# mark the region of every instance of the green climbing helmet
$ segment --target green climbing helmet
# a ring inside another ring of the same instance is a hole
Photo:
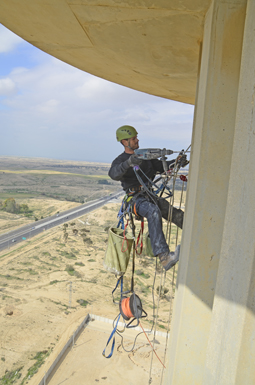
[[[135,128],[131,126],[127,125],[126,125],[119,127],[116,132],[116,137],[118,142],[119,142],[124,139],[128,139],[133,137],[137,135],[138,134]]]

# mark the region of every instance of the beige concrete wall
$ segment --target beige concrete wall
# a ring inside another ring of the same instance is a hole
[[[243,36],[246,7],[246,0],[236,0],[228,1],[214,0],[206,16],[202,53],[193,132],[190,176],[180,261],[177,292],[170,341],[167,372],[165,376],[165,384],[183,385],[190,384],[194,385],[203,383],[207,347],[210,330],[216,283],[221,252],[222,237],[225,227],[226,206],[228,202],[229,183],[236,123],[236,112],[239,84]]]
[[[236,117],[235,132],[226,210],[217,280],[207,352],[206,368],[203,385],[223,385],[227,384],[244,385],[255,385],[255,372],[254,368],[255,356],[255,177],[254,167],[255,151],[255,119],[254,108],[255,86],[255,0],[250,0],[248,4],[244,35],[238,98]]]
[[[140,91],[182,102],[194,104],[196,84],[196,72],[199,48],[203,33],[204,16],[212,0],[127,0],[123,1],[109,0],[31,0],[9,0],[0,2],[0,22],[8,28],[32,44],[51,55],[82,70],[111,81]]]

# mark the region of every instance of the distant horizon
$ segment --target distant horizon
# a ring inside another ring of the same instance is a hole
[[[55,158],[51,157],[27,156],[8,155],[0,155],[0,159],[3,158],[13,158],[32,159],[49,160],[55,161],[58,160],[58,161],[75,162],[94,163],[107,164],[111,164],[111,162],[96,161],[84,160],[71,159]]]
[[[88,163],[94,163],[110,165],[114,159],[114,157],[111,162],[99,161],[84,160],[72,159],[70,158],[68,159],[48,157],[30,156],[26,156],[8,155],[0,155],[0,159],[3,158],[14,158],[21,159],[19,158],[26,159],[33,159],[55,161],[69,162]],[[176,154],[170,155],[171,159],[178,155]],[[187,169],[190,167],[188,166],[184,168]]]

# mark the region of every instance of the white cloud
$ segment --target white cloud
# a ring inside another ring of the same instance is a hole
[[[147,113],[144,111],[139,111],[139,108],[134,108],[136,109],[127,109],[123,115],[123,120],[126,122],[131,122],[129,121],[135,122],[131,124],[138,127],[140,127],[139,126],[151,121],[151,117],[149,113]]]
[[[180,149],[190,144],[193,111],[193,107],[132,90],[92,76],[49,56],[41,64],[30,69],[17,67],[9,74],[8,81],[0,82],[0,89],[4,97],[0,111],[0,120],[2,125],[8,128],[9,135],[6,136],[4,146],[6,155],[34,156],[109,162],[123,150],[115,138],[115,131],[120,125],[127,124],[133,125],[139,130],[140,147],[165,147],[173,149]],[[18,140],[16,148],[11,138],[15,136]]]
[[[8,77],[5,78],[1,79],[0,80],[0,95],[9,96],[13,95],[17,91],[16,86],[14,81]]]
[[[0,26],[0,53],[6,53],[11,51],[15,49],[15,47],[19,44],[24,43],[24,40],[19,37],[12,32],[1,25]]]
[[[58,105],[59,105],[59,101],[55,99],[51,99],[51,100],[46,101],[41,104],[37,106],[37,110],[44,113],[53,113],[55,112]]]
[[[110,87],[110,83],[104,80],[98,78],[96,77],[90,76],[86,78],[84,76],[84,79],[83,84],[78,86],[75,90],[77,94],[77,96],[81,98],[82,99],[90,99],[94,97],[99,94],[103,95],[107,92],[108,94]]]

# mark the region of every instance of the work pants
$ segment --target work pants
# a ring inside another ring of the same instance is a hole
[[[161,198],[155,198],[157,201],[157,205],[146,195],[141,194],[134,198],[135,199],[136,209],[137,214],[141,216],[146,218],[148,222],[148,227],[153,253],[156,256],[163,253],[169,252],[169,248],[166,242],[165,237],[163,233],[162,226],[162,217],[167,220],[169,219],[169,203],[165,199]],[[176,224],[178,227],[182,228],[183,218],[183,211],[173,208],[172,217],[172,222]]]

